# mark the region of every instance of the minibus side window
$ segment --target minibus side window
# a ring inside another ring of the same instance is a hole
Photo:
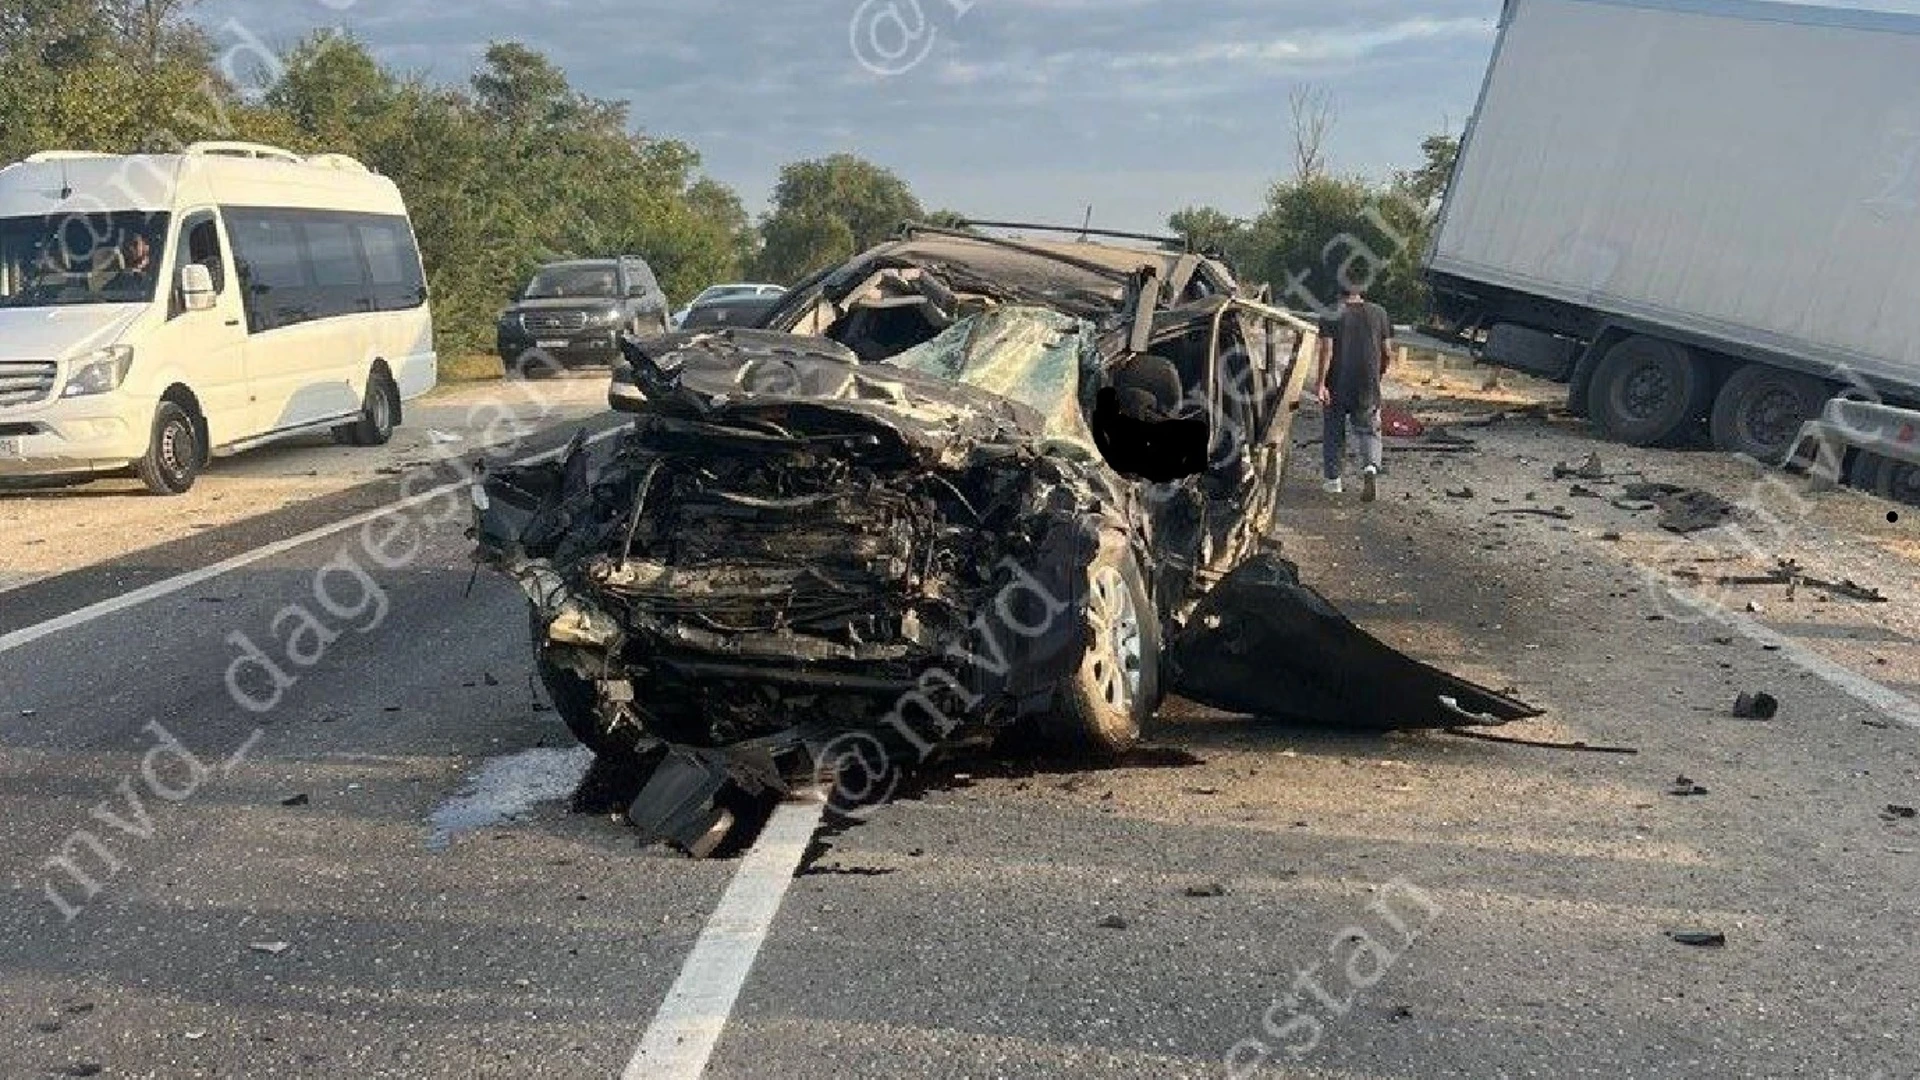
[[[220,241],[216,221],[211,213],[192,215],[182,226],[184,239],[182,265],[197,264],[207,267],[211,275],[216,295],[225,293],[225,260]]]

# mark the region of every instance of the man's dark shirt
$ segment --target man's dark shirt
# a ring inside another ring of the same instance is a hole
[[[1327,384],[1334,402],[1355,407],[1377,405],[1381,395],[1381,362],[1384,349],[1392,337],[1392,323],[1385,309],[1373,302],[1342,302],[1340,311],[1322,321],[1322,332],[1333,344],[1331,368],[1327,376]]]

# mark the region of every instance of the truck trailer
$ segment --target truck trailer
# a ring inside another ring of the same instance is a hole
[[[1424,263],[1434,297],[1430,330],[1470,345],[1484,361],[1569,384],[1569,407],[1614,440],[1644,446],[1689,442],[1706,432],[1716,447],[1778,464],[1811,463],[1893,498],[1920,501],[1920,85],[1920,15],[1747,0],[1506,0],[1494,52]]]

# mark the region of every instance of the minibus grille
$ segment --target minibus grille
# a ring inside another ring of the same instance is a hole
[[[50,361],[0,361],[0,407],[30,404],[45,400],[52,392],[57,374],[57,365]]]
[[[585,329],[588,319],[584,312],[572,311],[570,312],[527,312],[522,315],[523,326],[530,332],[536,333],[559,332],[575,332]]]

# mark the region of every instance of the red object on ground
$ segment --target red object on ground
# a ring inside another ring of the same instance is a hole
[[[1415,438],[1423,436],[1426,431],[1425,426],[1407,410],[1399,406],[1388,404],[1382,406],[1381,426],[1383,435],[1390,437]]]

